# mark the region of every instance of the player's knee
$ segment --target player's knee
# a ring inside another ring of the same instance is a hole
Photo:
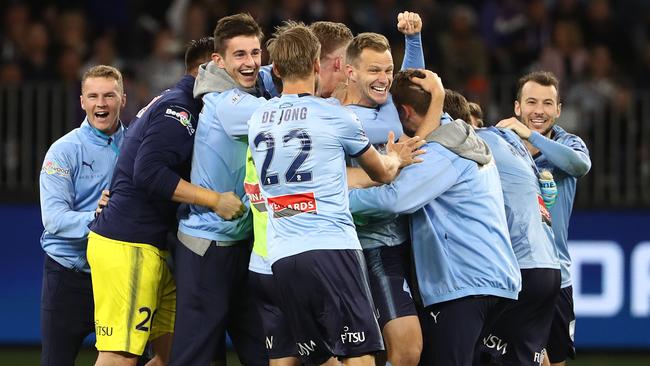
[[[388,361],[391,365],[396,366],[416,366],[419,362],[422,349],[422,343],[414,342],[405,342],[397,347],[392,347],[392,349],[388,349],[387,356]]]

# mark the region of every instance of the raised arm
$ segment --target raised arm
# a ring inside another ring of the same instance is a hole
[[[421,35],[422,21],[418,13],[405,11],[398,14],[397,21],[397,27],[399,31],[405,35],[405,52],[401,69],[414,68],[425,68],[425,62],[423,53]]]

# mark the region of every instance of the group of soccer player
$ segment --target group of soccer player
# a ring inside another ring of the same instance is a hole
[[[472,127],[471,106],[461,94],[444,89],[440,76],[425,69],[420,33],[422,21],[416,13],[402,12],[396,25],[406,38],[404,61],[396,76],[390,46],[385,36],[374,33],[353,34],[344,24],[322,21],[308,25],[287,20],[266,43],[271,64],[261,67],[263,33],[249,14],[236,14],[219,19],[212,37],[191,42],[186,53],[187,76],[144,107],[126,130],[118,116],[126,101],[120,71],[105,64],[91,68],[82,79],[81,105],[87,115],[81,126],[55,142],[47,153],[40,178],[44,233],[41,240],[45,253],[42,308],[43,365],[71,365],[85,335],[96,332],[97,365],[136,365],[150,344],[147,365],[224,365],[227,332],[243,365],[349,364],[434,365],[519,365],[560,364],[573,355],[574,320],[567,243],[567,230],[577,179],[590,169],[589,154],[582,140],[554,124],[560,113],[557,78],[546,72],[534,72],[520,79],[513,117],[487,128]]]

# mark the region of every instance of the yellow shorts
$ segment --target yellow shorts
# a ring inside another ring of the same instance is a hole
[[[94,294],[95,314],[96,348],[101,351],[127,352],[136,355],[142,355],[147,342],[167,333],[173,333],[175,317],[176,295],[176,287],[165,258],[166,253],[151,245],[125,242],[109,239],[90,231],[88,238],[87,258],[91,269],[92,285]]]

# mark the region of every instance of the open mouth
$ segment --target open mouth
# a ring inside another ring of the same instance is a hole
[[[370,88],[376,93],[381,94],[385,94],[387,90],[387,87],[385,86],[371,86]]]
[[[97,112],[93,115],[97,118],[107,118],[109,114],[109,112]]]
[[[240,74],[241,74],[245,77],[253,77],[255,73],[255,70],[253,69],[249,69],[251,70],[240,70]]]

